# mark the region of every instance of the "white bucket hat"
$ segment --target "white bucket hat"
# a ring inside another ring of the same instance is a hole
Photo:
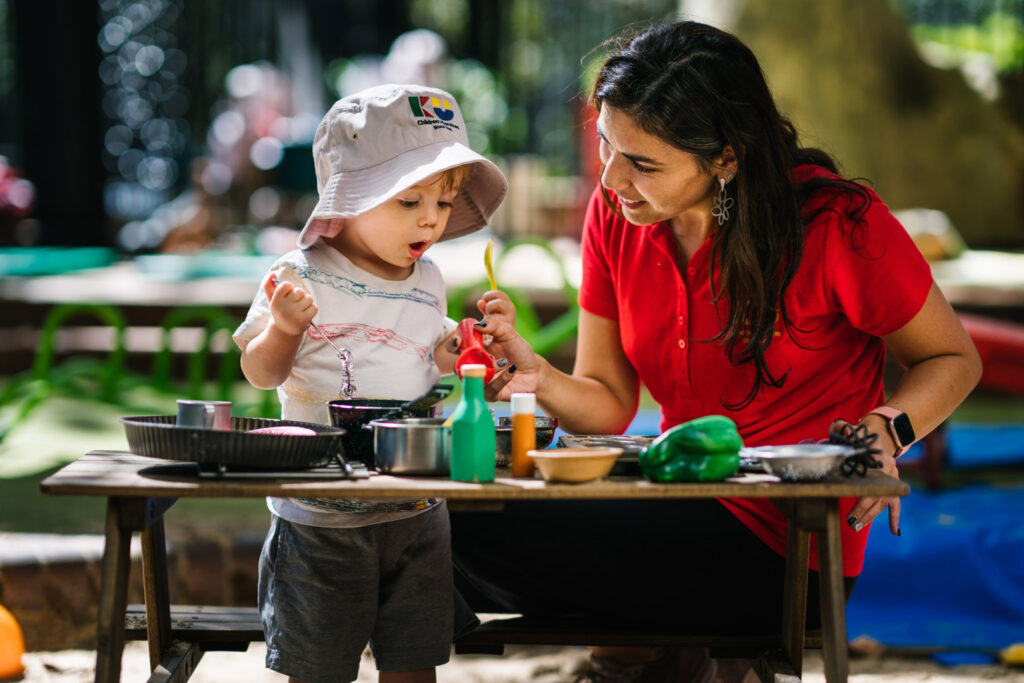
[[[470,149],[464,120],[453,96],[442,90],[423,86],[388,84],[367,89],[337,101],[327,113],[317,128],[313,144],[319,199],[297,241],[300,248],[310,247],[321,236],[333,237],[341,228],[343,222],[320,220],[358,216],[378,206],[405,189],[441,171],[465,164],[474,164],[470,177],[456,197],[442,241],[477,231],[487,224],[507,192],[508,183],[496,165]]]

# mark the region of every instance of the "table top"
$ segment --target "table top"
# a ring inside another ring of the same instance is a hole
[[[436,477],[404,477],[379,474],[365,479],[299,479],[291,477],[260,479],[226,478],[198,478],[192,464],[146,457],[118,451],[92,451],[63,468],[41,482],[41,492],[53,495],[69,495],[135,497],[261,497],[266,496],[383,499],[441,497],[452,499],[492,501],[538,499],[634,499],[723,497],[793,499],[874,496],[903,496],[909,493],[909,485],[873,469],[864,477],[835,475],[816,482],[783,482],[773,475],[745,473],[721,482],[658,484],[637,477],[619,476],[582,484],[547,483],[539,479],[515,479],[500,473],[494,482],[485,484],[458,482]]]

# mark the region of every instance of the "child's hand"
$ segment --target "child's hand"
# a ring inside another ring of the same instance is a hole
[[[484,316],[488,316],[507,323],[514,328],[516,316],[515,308],[508,296],[503,292],[499,290],[491,290],[484,293],[482,297],[477,303],[477,307]]]
[[[304,334],[318,311],[311,295],[303,289],[288,281],[279,281],[276,275],[271,274],[264,284],[264,290],[270,302],[273,324],[282,332],[288,335],[297,336]]]

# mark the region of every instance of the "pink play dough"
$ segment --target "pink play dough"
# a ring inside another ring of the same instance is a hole
[[[284,425],[280,426],[274,426],[250,430],[246,433],[257,434],[268,434],[298,436],[314,436],[318,433],[311,429],[303,427],[291,425]]]

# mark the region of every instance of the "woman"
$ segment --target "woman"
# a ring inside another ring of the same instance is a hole
[[[601,67],[593,94],[603,171],[586,216],[577,354],[573,374],[561,373],[533,352],[507,324],[484,318],[483,327],[516,368],[491,386],[493,397],[506,400],[512,391],[536,391],[539,405],[571,433],[621,433],[636,413],[641,382],[661,406],[661,430],[706,414],[723,414],[735,420],[746,445],[788,444],[825,438],[832,430],[862,424],[876,436],[883,472],[898,477],[896,455],[940,424],[976,385],[981,367],[977,353],[910,238],[871,189],[840,177],[833,161],[821,151],[800,147],[793,125],[778,111],[753,53],[732,35],[696,22],[652,26],[625,41]],[[477,608],[574,614],[752,632],[778,628],[782,596],[762,589],[782,582],[786,520],[767,500],[704,501],[509,504],[500,521],[483,513],[454,516],[453,539],[461,589]],[[848,592],[860,572],[870,523],[888,506],[890,532],[899,535],[899,500],[844,500],[842,550]],[[653,660],[639,680],[673,680],[672,675],[711,675],[709,666],[678,654],[608,648],[594,651],[594,660],[612,680],[617,666]],[[887,401],[881,378],[887,348],[906,370]],[[808,614],[813,626],[817,618],[817,557],[812,544]]]

